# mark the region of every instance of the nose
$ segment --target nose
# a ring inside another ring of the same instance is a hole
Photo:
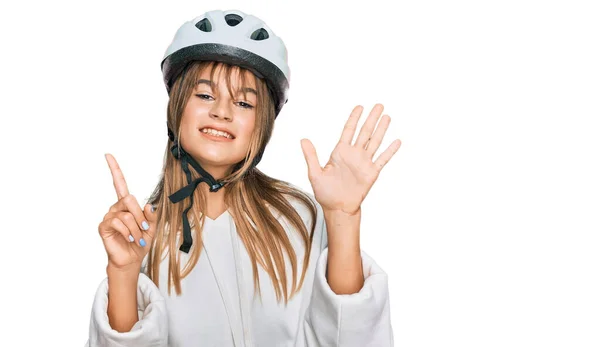
[[[232,114],[229,109],[228,101],[224,98],[220,98],[214,102],[209,114],[211,118],[219,120],[232,121]]]

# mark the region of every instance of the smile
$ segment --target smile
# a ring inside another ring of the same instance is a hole
[[[204,128],[200,130],[202,133],[216,137],[220,137],[230,139],[234,139],[233,135],[230,134],[226,132],[210,128]]]

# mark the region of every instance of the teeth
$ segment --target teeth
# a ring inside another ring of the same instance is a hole
[[[209,128],[205,128],[201,130],[203,131],[201,132],[206,133],[215,136],[219,136],[231,139],[233,138],[231,134],[213,129]]]

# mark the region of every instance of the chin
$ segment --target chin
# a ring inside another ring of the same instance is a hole
[[[220,167],[227,166],[233,166],[242,159],[236,161],[229,157],[222,154],[214,153],[202,153],[202,155],[197,154],[193,155],[194,159],[203,167],[208,166],[216,166]]]

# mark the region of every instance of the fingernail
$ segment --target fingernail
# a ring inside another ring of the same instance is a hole
[[[141,237],[139,241],[140,245],[140,246],[145,247],[146,243],[144,239],[142,238]]]
[[[155,212],[156,211],[156,207],[153,205],[151,205],[151,212]]]
[[[132,242],[134,241],[134,237],[131,235],[129,235],[129,241]]]
[[[149,226],[147,222],[145,220],[144,222],[143,220],[142,225],[143,230],[147,231],[149,228]]]

